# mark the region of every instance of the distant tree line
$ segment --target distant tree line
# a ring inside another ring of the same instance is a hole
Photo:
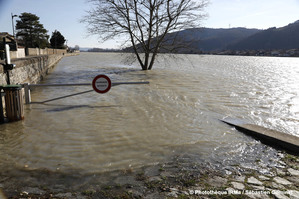
[[[75,47],[71,47],[67,50],[71,53],[81,50],[80,49],[79,45],[75,45]]]
[[[91,48],[93,49],[88,49],[87,52],[120,52],[123,50],[118,49],[114,49],[104,48],[106,49],[102,48]]]

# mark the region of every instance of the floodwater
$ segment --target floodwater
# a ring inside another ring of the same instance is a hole
[[[0,170],[26,168],[33,170],[40,169],[63,172],[74,170],[81,173],[95,173],[146,166],[162,162],[179,153],[185,153],[192,157],[193,161],[205,161],[215,165],[219,163],[228,165],[238,162],[249,164],[255,162],[257,158],[270,163],[276,151],[245,135],[218,120],[228,116],[287,133],[299,136],[299,58],[293,58],[183,55],[167,55],[159,58],[152,71],[141,71],[137,63],[130,65],[125,64],[123,55],[114,53],[82,53],[78,56],[66,57],[62,59],[51,74],[40,83],[91,83],[94,77],[100,74],[107,74],[113,82],[134,81],[149,81],[150,85],[121,85],[113,87],[106,95],[92,92],[42,104],[25,105],[25,120],[0,126]],[[93,89],[88,87],[46,87],[34,89],[31,94],[33,102],[40,102],[45,100]]]

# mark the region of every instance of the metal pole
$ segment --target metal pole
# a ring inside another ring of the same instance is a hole
[[[41,102],[33,102],[39,104],[43,104],[49,102],[58,100],[74,96],[83,94],[95,91],[93,90],[87,90],[89,91],[85,91],[77,93],[64,96],[48,100]]]
[[[11,64],[9,62],[11,61],[9,60],[8,59],[7,53],[11,53],[9,52],[7,52],[6,43],[6,39],[7,38],[3,37],[3,42],[5,49],[5,63],[6,65]],[[10,81],[9,70],[5,70],[5,71],[7,75],[7,84],[10,85]]]
[[[57,30],[55,30],[55,54],[57,54]]]
[[[151,83],[147,81],[143,81],[141,82],[112,82],[112,86],[122,85],[126,85],[139,84],[147,84]]]
[[[77,86],[90,86],[93,84],[91,83],[76,83],[72,84],[30,84],[28,85],[29,89],[35,87],[60,87]],[[147,81],[142,81],[140,82],[112,82],[112,86],[123,85],[129,84],[127,85],[134,84],[149,84],[149,82]],[[25,83],[24,86],[25,88]]]
[[[6,71],[7,77],[7,84],[10,85],[10,79],[9,70]]]
[[[36,87],[61,87],[80,86],[90,86],[93,84],[91,83],[80,83],[74,84],[76,83],[70,84],[30,84],[26,83],[21,85],[24,89],[25,93],[25,102],[26,104],[35,103],[41,104],[53,101],[58,100],[65,98],[83,94],[94,91],[95,90],[90,90],[77,93],[59,97],[41,102],[31,102],[30,89]],[[114,82],[113,81],[112,86],[124,85],[143,84],[149,84],[149,82],[147,81],[143,81],[141,82]]]
[[[13,19],[14,17],[12,13],[11,12],[12,21],[12,25],[13,35],[15,38],[14,28],[14,24]]]
[[[3,109],[2,94],[2,87],[0,87],[0,124],[4,123],[4,113]]]
[[[18,15],[13,15],[13,13],[11,13],[12,20],[12,24],[13,36],[16,41],[15,34],[14,28],[15,30],[14,22],[13,18],[16,17],[18,17]]]
[[[77,86],[90,86],[93,84],[91,83],[79,83],[75,84],[30,84],[28,85],[29,89],[36,87],[62,87]],[[25,87],[25,84],[24,85]]]

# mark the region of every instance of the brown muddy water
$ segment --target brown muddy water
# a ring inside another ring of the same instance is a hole
[[[25,168],[29,170],[45,170],[53,172],[67,173],[74,171],[83,175],[153,165],[167,160],[177,154],[185,153],[195,162],[205,162],[216,168],[220,165],[229,166],[237,163],[254,168],[254,162],[258,159],[266,164],[274,164],[276,151],[245,135],[218,120],[228,116],[245,120],[251,123],[299,136],[299,58],[293,58],[183,55],[168,55],[159,58],[152,71],[141,71],[137,63],[130,65],[125,64],[123,55],[114,53],[82,53],[78,56],[63,58],[50,75],[42,83],[82,83],[91,82],[93,78],[99,74],[106,74],[114,81],[150,81],[150,85],[122,85],[114,87],[106,94],[89,93],[43,104],[25,105],[25,120],[0,126],[0,171],[4,173],[9,171],[14,177],[22,179],[26,175],[18,170]],[[91,87],[45,87],[34,89],[31,94],[33,103],[65,95],[92,89]]]

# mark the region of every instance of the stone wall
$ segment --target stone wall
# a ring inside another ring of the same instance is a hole
[[[56,54],[52,55],[45,55],[25,58],[12,60],[11,63],[15,64],[17,66],[11,71],[10,72],[10,80],[11,84],[32,83],[36,83],[43,79],[49,72],[60,60],[63,56],[62,54]],[[0,85],[6,85],[6,75],[3,70],[3,66],[0,66]]]

